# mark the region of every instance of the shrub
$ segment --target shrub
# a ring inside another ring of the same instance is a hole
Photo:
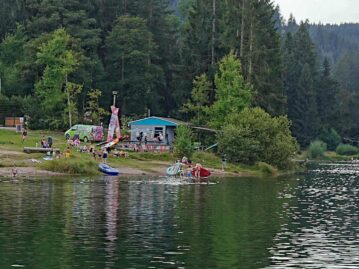
[[[288,169],[291,165],[291,160],[297,151],[298,147],[296,141],[292,136],[290,130],[290,123],[286,116],[272,117],[260,108],[254,108],[252,109],[245,109],[241,112],[237,114],[233,114],[229,116],[229,124],[224,126],[223,131],[218,137],[218,142],[219,150],[226,155],[229,161],[242,163],[252,165],[257,162],[262,161],[281,169]]]
[[[308,154],[309,158],[315,159],[323,157],[324,153],[327,149],[327,145],[323,141],[317,140],[313,142],[312,142],[309,147],[308,150]]]
[[[355,155],[359,153],[359,151],[358,147],[353,146],[348,144],[340,144],[336,149],[336,153],[340,155],[351,156],[351,155]]]
[[[189,158],[191,157],[194,151],[194,149],[192,141],[192,133],[189,127],[185,125],[181,125],[176,128],[176,136],[174,144],[174,153],[176,157],[181,158],[185,156]]]
[[[340,136],[336,131],[335,129],[331,128],[323,128],[321,131],[319,137],[317,138],[327,144],[328,151],[329,150],[334,151],[341,142],[341,140],[342,140]]]
[[[269,164],[268,164],[264,162],[258,162],[257,165],[258,169],[265,175],[276,175],[278,172],[278,170],[274,167]]]

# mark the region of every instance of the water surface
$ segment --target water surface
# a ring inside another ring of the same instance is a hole
[[[358,212],[359,166],[340,164],[335,165],[320,165],[311,168],[306,175],[279,179],[257,178],[239,178],[220,180],[213,179],[211,185],[200,185],[182,184],[178,181],[155,178],[114,179],[110,178],[52,179],[21,180],[15,183],[7,179],[0,180],[0,269],[20,267],[38,269],[47,268],[244,268],[359,268]]]

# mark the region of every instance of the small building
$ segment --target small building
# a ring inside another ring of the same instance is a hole
[[[172,145],[175,135],[175,130],[178,125],[182,125],[187,123],[175,119],[169,118],[157,117],[153,116],[142,119],[130,122],[129,123],[130,128],[131,132],[131,142],[135,143],[140,142],[146,141],[151,144],[154,143],[165,145]]]

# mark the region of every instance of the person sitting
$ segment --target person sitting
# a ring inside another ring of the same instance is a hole
[[[122,157],[127,158],[128,157],[128,153],[122,150],[121,150],[119,154],[121,158]]]
[[[120,157],[120,152],[115,148],[112,153],[114,157]]]
[[[80,140],[78,137],[74,140],[73,145],[73,146],[79,150],[80,146]]]
[[[80,147],[80,152],[84,153],[88,153],[88,149],[87,145],[82,145],[84,146]]]
[[[182,164],[187,165],[188,165],[188,158],[185,156],[184,155],[181,161]]]
[[[65,151],[64,153],[65,157],[65,158],[69,158],[71,156],[71,152],[69,146],[68,146]]]

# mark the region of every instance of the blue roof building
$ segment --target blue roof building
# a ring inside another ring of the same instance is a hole
[[[153,116],[142,119],[129,122],[129,126],[131,127],[131,142],[149,142],[156,143],[164,145],[172,145],[175,135],[175,130],[178,125],[182,125],[187,123],[175,119],[169,118],[157,117]]]

